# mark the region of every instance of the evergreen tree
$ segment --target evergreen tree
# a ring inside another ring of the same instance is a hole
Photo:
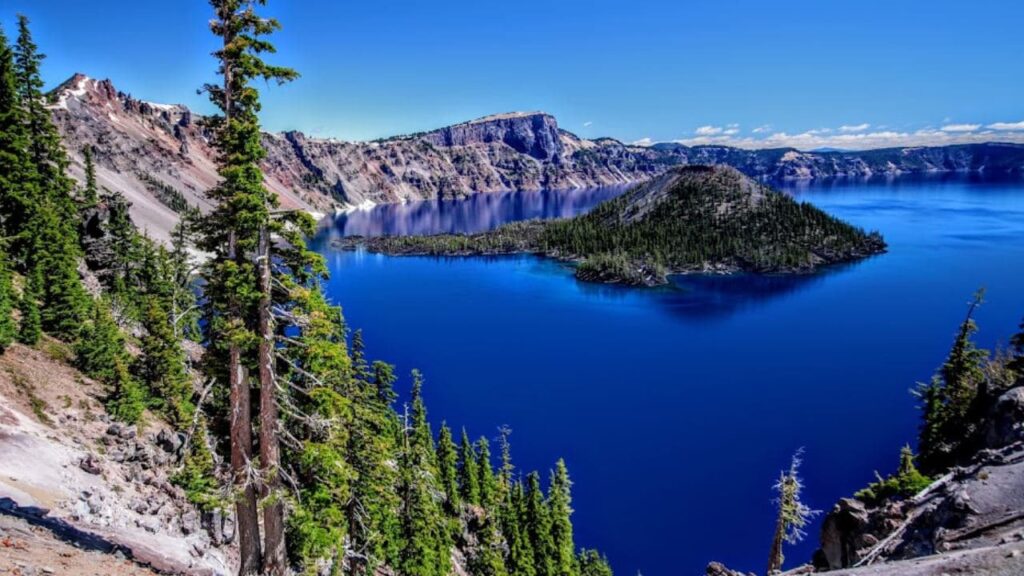
[[[353,560],[352,574],[366,575],[384,563],[394,566],[398,565],[401,546],[400,520],[397,513],[401,502],[395,490],[398,479],[393,463],[396,448],[395,443],[397,422],[389,404],[380,401],[377,386],[374,382],[358,379],[352,405],[354,421],[347,450],[347,459],[355,473],[351,496],[346,509],[352,550],[356,555]]]
[[[442,422],[437,445],[437,458],[439,479],[445,495],[446,510],[449,515],[457,516],[460,508],[460,498],[458,482],[458,456],[457,449],[454,443],[450,428]]]
[[[504,543],[497,523],[491,514],[487,514],[477,534],[477,544],[469,560],[470,573],[474,576],[508,576],[509,572],[504,559]]]
[[[553,576],[557,574],[555,564],[555,546],[552,536],[552,526],[549,512],[541,485],[539,473],[531,472],[527,478],[527,488],[525,498],[525,521],[523,526],[534,553],[534,566],[537,576]]]
[[[85,186],[83,190],[83,203],[89,207],[94,206],[99,202],[93,153],[93,148],[90,146],[85,146],[82,151],[84,160]]]
[[[549,496],[547,501],[551,522],[551,532],[554,572],[554,576],[573,576],[577,574],[576,555],[571,519],[571,483],[564,460],[559,459],[551,476]]]
[[[25,279],[25,284],[19,307],[21,314],[21,318],[18,335],[18,341],[29,346],[35,345],[40,339],[42,330],[41,325],[41,315],[39,305],[39,296],[41,289],[42,277],[38,267],[32,267]]]
[[[394,373],[394,367],[386,362],[379,361],[375,361],[372,366],[373,380],[376,389],[377,401],[383,405],[390,406],[393,401],[397,398],[393,386],[397,379]]]
[[[297,286],[291,288],[298,304],[291,313],[302,318],[300,335],[283,351],[293,364],[292,371],[281,376],[293,380],[292,390],[301,390],[284,403],[286,426],[292,436],[302,443],[286,448],[286,459],[295,463],[300,495],[288,520],[292,557],[301,565],[313,570],[317,566],[333,566],[339,569],[345,552],[345,537],[349,527],[345,507],[352,495],[351,485],[355,474],[346,457],[352,421],[350,362],[345,343],[340,310],[328,304],[318,286],[311,289]]]
[[[435,494],[442,493],[438,486],[433,443],[422,395],[422,378],[418,371],[413,371],[413,384],[411,408],[411,422],[404,432],[404,446],[401,457],[402,493],[403,497],[402,522],[403,549],[401,554],[399,570],[404,576],[447,576],[450,566],[450,547],[447,525]]]
[[[502,530],[508,549],[507,565],[510,576],[536,576],[535,559],[535,553],[528,535],[525,510],[525,495],[521,482],[514,482],[510,487],[502,509],[502,514],[501,518]]]
[[[781,472],[779,479],[773,488],[777,495],[775,502],[778,507],[778,515],[771,548],[767,572],[770,576],[782,570],[784,559],[782,548],[784,543],[796,544],[803,540],[806,535],[804,529],[813,517],[820,512],[811,509],[803,503],[801,497],[804,484],[799,476],[799,468],[802,462],[802,449],[792,457],[790,468],[786,471]]]
[[[170,479],[173,483],[183,489],[189,501],[205,512],[211,511],[218,508],[222,508],[225,504],[219,492],[219,486],[216,475],[216,466],[209,436],[207,432],[208,424],[201,414],[197,420],[196,432],[184,451],[184,457],[180,470],[173,475]]]
[[[127,363],[124,338],[110,311],[109,302],[100,301],[93,304],[91,320],[83,326],[81,336],[75,346],[76,364],[82,372],[99,381],[110,384],[118,378],[117,369],[118,362]]]
[[[476,444],[476,450],[478,454],[478,459],[477,468],[479,477],[478,480],[480,495],[480,505],[485,508],[488,512],[496,511],[499,500],[499,489],[498,480],[492,467],[489,443],[486,437],[481,437]]]
[[[579,572],[580,576],[613,576],[613,572],[605,557],[595,550],[582,550],[578,556]]]
[[[185,354],[174,332],[171,320],[157,296],[149,296],[144,304],[143,327],[146,331],[141,344],[142,353],[137,360],[135,372],[139,378],[150,387],[150,396],[154,401],[154,407],[161,411],[173,425],[181,428],[191,424],[194,408],[192,401],[192,384],[186,368]]]
[[[12,313],[14,296],[10,266],[6,253],[0,247],[0,353],[4,352],[14,340],[17,334]]]
[[[458,475],[461,500],[469,504],[480,505],[479,472],[477,462],[478,457],[465,429],[463,427],[459,452],[459,462]]]
[[[145,409],[146,396],[143,386],[133,378],[125,360],[118,358],[114,365],[113,378],[110,383],[111,392],[106,401],[107,411],[116,419],[131,424],[135,424],[139,422]]]
[[[14,55],[2,28],[0,28],[0,232],[8,240],[7,253],[11,261],[10,269],[24,271],[29,245],[28,222],[38,195],[37,180],[29,152],[29,139],[25,114],[20,97]]]
[[[208,318],[213,341],[226,366],[230,408],[231,464],[237,491],[236,513],[241,575],[264,573],[274,576],[287,572],[284,511],[280,498],[280,464],[274,341],[275,329],[271,316],[271,269],[276,259],[271,253],[271,233],[285,230],[272,222],[271,213],[276,207],[276,196],[264,187],[260,163],[266,153],[261,144],[259,91],[252,84],[258,79],[283,83],[298,76],[293,70],[267,64],[261,57],[275,50],[266,37],[280,27],[278,21],[260,16],[255,7],[266,3],[261,0],[210,0],[216,14],[210,29],[223,43],[215,53],[222,82],[204,87],[221,114],[208,120],[218,157],[221,182],[208,193],[217,205],[203,221],[204,249],[214,254],[207,268]],[[261,486],[254,486],[247,469],[253,458],[253,428],[246,365],[256,365],[261,393],[259,397]],[[256,495],[256,488],[261,490],[264,539],[262,549]]]
[[[1012,370],[1020,377],[1024,378],[1024,320],[1022,320],[1020,326],[1020,331],[1011,338],[1011,344],[1013,355],[1007,367]]]
[[[16,84],[25,120],[29,145],[28,150],[33,168],[34,182],[37,186],[37,197],[29,199],[26,229],[31,239],[27,245],[27,269],[38,264],[38,271],[44,276],[40,294],[43,304],[41,317],[43,329],[65,339],[74,338],[88,311],[88,298],[77,273],[79,251],[76,218],[77,210],[71,195],[71,181],[66,175],[67,159],[61,144],[60,136],[45,105],[40,70],[43,57],[33,41],[26,16],[19,16],[19,33],[14,51]]]
[[[130,212],[131,204],[119,191],[104,197],[109,213],[109,218],[106,224],[106,234],[110,238],[111,258],[109,265],[109,274],[106,287],[121,301],[122,305],[131,306],[135,303],[133,298],[139,291],[139,285],[135,271],[141,257],[140,239],[131,219]]]
[[[984,364],[989,352],[977,348],[973,340],[977,327],[973,319],[974,311],[982,304],[983,291],[978,291],[970,304],[965,318],[961,324],[948,357],[939,371],[929,384],[919,385],[917,392],[922,401],[923,417],[919,440],[920,460],[923,469],[928,473],[942,472],[955,464],[963,447],[969,445],[976,431],[977,424],[969,415],[980,385],[985,381]]]
[[[58,221],[60,215],[49,200],[44,200],[34,215],[34,220],[31,224],[35,238],[34,257],[38,259],[38,269],[44,277],[41,294],[42,298],[41,318],[43,330],[65,340],[73,340],[77,337],[79,328],[88,317],[90,301],[78,275],[78,238],[76,233]]]

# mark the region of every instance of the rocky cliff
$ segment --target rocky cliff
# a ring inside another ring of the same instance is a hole
[[[689,147],[676,144],[661,144],[649,147],[627,145],[610,138],[587,140],[559,128],[555,118],[542,112],[517,112],[486,117],[425,133],[361,143],[312,138],[298,132],[264,135],[266,185],[280,196],[283,206],[319,212],[362,205],[462,196],[476,192],[578,188],[639,182],[676,164],[728,164],[751,176],[773,180],[957,171],[1024,172],[1024,146],[1007,144],[966,145],[937,148],[908,148],[859,152],[803,152],[792,149],[744,150],[720,146]],[[183,203],[207,207],[205,192],[217,182],[216,167],[202,118],[182,106],[148,103],[117,90],[111,82],[76,75],[50,93],[52,112],[74,163],[72,175],[81,176],[81,148],[95,145],[100,186],[121,192],[132,202],[134,219],[157,237],[165,237]]]

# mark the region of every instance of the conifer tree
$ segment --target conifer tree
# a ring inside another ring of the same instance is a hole
[[[983,300],[983,291],[978,291],[975,295],[960,326],[948,357],[939,371],[929,384],[918,385],[917,394],[922,399],[923,418],[919,441],[920,460],[923,470],[930,474],[942,472],[956,463],[961,446],[968,444],[975,433],[975,425],[968,416],[979,387],[985,378],[983,366],[989,352],[977,348],[972,338],[978,328],[972,316]]]
[[[508,547],[508,571],[511,576],[536,576],[537,572],[535,556],[528,530],[527,503],[523,485],[521,481],[516,481],[512,486],[505,518],[503,520],[503,530]]]
[[[441,492],[438,486],[433,442],[428,423],[425,405],[422,396],[422,377],[418,371],[413,371],[413,384],[410,423],[404,432],[404,445],[400,459],[401,467],[403,504],[402,513],[402,534],[404,543],[400,560],[400,572],[406,576],[447,576],[450,566],[450,547],[447,525],[440,506],[434,495]]]
[[[499,500],[499,489],[498,480],[492,467],[489,443],[486,437],[482,437],[477,440],[476,449],[478,456],[477,468],[479,477],[478,481],[480,493],[480,505],[485,508],[488,512],[496,511]]]
[[[131,219],[130,212],[131,203],[118,191],[104,197],[109,213],[109,218],[106,224],[106,232],[110,239],[111,256],[110,271],[107,287],[120,300],[122,305],[134,305],[133,298],[139,287],[135,271],[141,257],[140,239]]]
[[[579,555],[578,559],[580,576],[613,576],[613,572],[605,557],[595,550],[582,550]]]
[[[555,576],[573,576],[577,573],[576,554],[571,521],[571,483],[564,460],[559,459],[551,476],[548,504],[551,522],[551,532],[554,572]]]
[[[44,277],[40,292],[43,307],[41,316],[43,329],[65,339],[73,339],[86,316],[89,302],[77,272],[79,251],[76,218],[77,211],[71,195],[71,181],[66,175],[67,159],[58,133],[45,106],[40,69],[43,58],[34,42],[25,16],[19,15],[19,33],[14,50],[17,88],[27,130],[28,150],[37,191],[36,197],[28,199],[28,215],[25,227],[30,238],[26,248],[26,269],[35,266]]]
[[[16,329],[12,315],[13,305],[13,287],[10,266],[6,253],[0,247],[0,353],[4,352],[11,344],[14,340],[16,336]]]
[[[61,143],[60,136],[51,120],[50,114],[45,105],[40,69],[44,55],[40,54],[30,32],[28,17],[19,14],[18,19],[19,33],[14,50],[18,91],[28,130],[30,152],[41,194],[53,200],[58,217],[71,223],[75,211],[70,195],[70,181],[65,173],[67,162]]]
[[[459,452],[459,462],[458,475],[461,500],[469,504],[480,505],[479,472],[477,462],[478,457],[465,429],[463,427]]]
[[[155,407],[161,411],[173,425],[181,428],[191,424],[194,408],[192,401],[192,383],[187,371],[184,351],[174,333],[172,322],[159,299],[155,296],[148,296],[144,302],[143,325],[146,331],[141,344],[142,353],[137,360],[136,373],[143,382],[147,383],[151,391],[150,396],[155,402]]]
[[[1019,377],[1024,378],[1024,319],[1020,324],[1020,331],[1011,338],[1011,344],[1013,355],[1007,367],[1014,371]]]
[[[139,422],[145,409],[145,392],[142,386],[131,374],[126,361],[120,358],[114,363],[113,379],[110,383],[111,393],[107,398],[106,405],[107,411],[116,419],[131,424],[135,424]]]
[[[270,213],[276,206],[276,196],[264,187],[260,161],[264,158],[258,114],[261,107],[255,79],[285,83],[298,75],[292,70],[267,64],[261,57],[275,50],[266,37],[280,27],[276,20],[261,17],[255,10],[264,0],[210,0],[216,15],[210,30],[223,42],[215,53],[223,83],[204,87],[222,114],[209,121],[219,158],[220,184],[208,193],[218,204],[204,222],[204,246],[215,255],[207,270],[211,328],[220,353],[225,354],[230,397],[231,463],[237,489],[241,492],[236,504],[241,575],[264,573],[274,576],[285,573],[287,566],[283,504],[278,497],[280,463],[274,349],[274,328],[271,316],[271,234],[274,228]],[[253,435],[249,388],[245,367],[254,363],[259,377],[260,459],[262,481],[264,545],[261,550],[255,486],[248,469],[252,460]]]
[[[773,488],[777,495],[775,502],[778,508],[778,514],[768,564],[767,575],[775,574],[782,569],[784,559],[782,547],[784,543],[796,544],[803,540],[806,535],[804,529],[813,517],[819,513],[805,505],[801,499],[803,487],[803,482],[799,475],[799,468],[802,462],[802,448],[792,458],[789,469],[780,473],[779,479]]]
[[[503,551],[504,543],[497,523],[492,515],[488,513],[477,535],[477,543],[469,562],[470,573],[474,576],[508,576],[509,572],[505,562]]]
[[[78,235],[58,221],[60,217],[51,200],[45,198],[37,209],[31,226],[35,239],[33,257],[37,259],[38,270],[44,277],[41,293],[42,299],[41,317],[43,330],[65,340],[75,340],[79,328],[87,317],[90,305],[89,297],[82,284],[78,272]]]
[[[111,313],[109,303],[102,300],[93,304],[91,320],[83,326],[81,336],[75,346],[76,362],[79,369],[91,377],[108,384],[114,382],[117,377],[116,371],[118,362],[127,363],[124,338]]]
[[[287,448],[286,455],[295,466],[300,493],[289,519],[289,541],[293,549],[292,556],[305,567],[331,566],[339,570],[345,554],[345,537],[349,527],[345,507],[352,495],[351,485],[355,473],[346,458],[352,421],[350,362],[345,343],[340,310],[328,304],[318,285],[311,288],[292,286],[296,306],[290,311],[301,318],[301,332],[284,351],[292,365],[291,373],[282,373],[282,377],[294,380],[293,389],[300,391],[284,402],[287,430],[301,443]]]
[[[449,515],[457,516],[460,506],[460,498],[458,482],[458,456],[457,449],[454,443],[450,428],[442,421],[437,447],[437,458],[439,479],[445,495],[446,510]]]
[[[525,498],[525,517],[524,528],[534,553],[534,566],[537,576],[556,576],[555,557],[555,546],[552,537],[552,528],[549,511],[541,485],[539,473],[531,472],[527,478],[527,486]]]
[[[18,335],[18,341],[29,346],[35,345],[40,339],[42,330],[41,325],[41,317],[39,305],[39,296],[41,288],[42,277],[37,266],[33,266],[29,271],[25,279],[25,284],[19,307],[21,314],[21,318]]]
[[[347,459],[355,474],[351,496],[346,508],[353,559],[352,574],[365,575],[385,563],[398,566],[401,543],[400,523],[397,512],[401,502],[395,490],[398,480],[393,464],[397,423],[390,404],[380,401],[377,383],[357,378],[352,406],[354,419],[347,451]]]
[[[11,261],[10,270],[26,270],[25,265],[29,244],[28,221],[33,211],[32,206],[37,199],[38,190],[34,168],[29,155],[29,140],[25,115],[20,98],[13,50],[9,46],[4,31],[0,27],[0,232],[7,241],[6,251]]]
[[[90,146],[85,146],[82,151],[84,160],[85,183],[82,200],[87,207],[95,206],[99,200],[93,154],[93,148]]]

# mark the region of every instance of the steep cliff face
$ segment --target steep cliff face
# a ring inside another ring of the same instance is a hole
[[[556,120],[552,116],[539,112],[516,112],[485,117],[480,119],[444,128],[424,135],[421,139],[436,146],[445,147],[460,147],[496,143],[503,143],[519,153],[527,155],[542,161],[556,161],[561,158],[562,150],[560,135]]]
[[[477,192],[578,188],[639,183],[677,164],[728,164],[753,177],[775,180],[958,171],[1024,172],[1024,145],[992,144],[847,152],[809,153],[792,149],[746,150],[720,146],[689,147],[671,143],[649,147],[631,146],[609,138],[587,140],[560,129],[554,117],[541,112],[518,112],[491,116],[421,134],[360,143],[311,138],[299,132],[264,135],[266,185],[281,198],[282,206],[319,212],[361,205],[436,198],[454,198]],[[173,225],[183,203],[208,208],[205,192],[217,183],[216,167],[202,118],[182,106],[147,103],[117,90],[109,80],[100,81],[77,74],[51,93],[53,114],[73,161],[72,174],[81,177],[81,149],[87,145],[95,146],[100,186],[122,192],[132,203],[133,218],[160,239]]]

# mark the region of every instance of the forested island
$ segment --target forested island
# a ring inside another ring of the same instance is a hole
[[[675,168],[656,178],[596,207],[592,212],[570,219],[513,223],[487,233],[416,236],[353,237],[337,240],[335,245],[346,249],[364,244],[370,251],[396,255],[419,255],[454,256],[532,253],[575,263],[577,278],[587,281],[651,286],[666,283],[668,274],[702,272],[807,273],[827,265],[856,260],[886,251],[886,244],[878,232],[869,233],[759,183],[732,168],[723,166],[689,166]]]

